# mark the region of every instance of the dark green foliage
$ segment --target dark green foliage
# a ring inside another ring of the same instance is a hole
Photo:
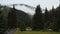
[[[21,31],[25,31],[26,29],[26,27],[30,27],[31,25],[31,20],[29,16],[29,15],[24,12],[20,10],[16,10],[17,12],[16,11],[17,17],[17,26]]]
[[[3,34],[4,32],[4,23],[2,22],[3,18],[0,14],[0,34],[2,33]]]
[[[17,26],[16,19],[16,12],[14,7],[13,9],[12,7],[11,12],[8,13],[8,27],[9,29],[14,28],[18,27]]]
[[[56,12],[55,17],[56,17],[55,21],[57,21],[55,24],[55,26],[53,30],[55,31],[59,31],[60,27],[60,5],[56,8]]]
[[[43,25],[42,18],[42,12],[39,4],[36,9],[35,14],[33,17],[32,29],[33,30],[39,30],[43,29]]]
[[[21,31],[26,31],[26,26],[24,22],[22,21],[20,21],[20,26],[19,24],[20,28]]]
[[[45,22],[47,22],[45,23],[48,26],[47,28],[49,29],[52,29],[53,31],[59,31],[60,28],[60,6],[55,9],[54,8],[53,6],[52,9],[49,12],[46,12],[47,10],[45,10]],[[49,23],[47,24],[47,23]],[[49,25],[49,26],[48,25]]]
[[[44,21],[44,29],[48,29],[49,27],[49,13],[47,9],[46,7],[44,17],[45,18]]]
[[[2,6],[0,8],[0,34],[4,34],[4,33],[7,29],[7,25],[6,21],[3,17],[1,8]]]

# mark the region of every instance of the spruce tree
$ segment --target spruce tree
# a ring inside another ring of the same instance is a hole
[[[60,27],[60,4],[56,9],[56,13],[55,16],[56,14],[55,18],[56,16],[56,20],[57,22],[55,24],[55,26],[53,30],[54,31],[59,31]]]
[[[16,10],[14,6],[13,7],[9,13],[8,14],[8,27],[9,29],[14,28],[18,27],[17,26],[16,19]]]
[[[34,14],[33,19],[32,30],[39,30],[43,29],[43,25],[42,18],[42,11],[40,7],[40,5],[38,5],[35,11],[35,16]]]
[[[51,13],[51,23],[50,24],[52,25],[50,25],[52,29],[53,30],[55,26],[56,21],[55,12],[54,6],[52,6]]]
[[[47,29],[49,26],[49,14],[47,8],[45,10],[45,18],[44,29]]]
[[[2,20],[3,19],[1,13],[2,13],[1,8],[0,6],[0,34],[3,34],[4,33],[2,29],[3,29],[3,26],[2,23],[3,25]]]
[[[3,11],[1,9],[3,6],[0,6],[0,30],[0,34],[4,34],[6,30],[6,26],[7,28],[6,23],[6,21],[5,23],[3,17],[2,13]]]

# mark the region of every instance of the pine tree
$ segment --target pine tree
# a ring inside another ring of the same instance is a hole
[[[2,27],[2,17],[1,12],[2,14],[1,8],[0,6],[0,34],[3,34],[4,33],[2,29],[3,25]]]
[[[32,30],[39,30],[43,29],[43,25],[42,18],[42,12],[39,4],[36,9],[35,14],[33,17],[33,19]]]
[[[17,26],[16,19],[16,9],[14,7],[13,5],[13,7],[9,13],[8,16],[8,27],[9,29],[14,28],[18,27]]]
[[[60,4],[56,9],[56,13],[55,16],[56,14],[55,18],[56,16],[56,20],[57,22],[55,24],[55,26],[53,30],[54,31],[59,31],[60,27]]]
[[[49,14],[47,8],[45,10],[45,18],[44,29],[47,29],[49,26]]]
[[[6,26],[7,28],[6,23],[6,21],[5,23],[3,17],[2,13],[3,11],[1,9],[3,6],[0,6],[0,30],[0,34],[4,34],[5,30],[6,32]]]

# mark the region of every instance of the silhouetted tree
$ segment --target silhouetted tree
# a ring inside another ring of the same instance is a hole
[[[5,22],[2,21],[4,21],[2,13],[3,12],[1,8],[4,6],[0,6],[0,34],[4,34],[5,30],[6,32],[6,27],[7,27]]]
[[[55,18],[56,22],[54,26],[56,27],[53,28],[53,31],[59,31],[60,27],[60,5],[56,8],[55,12],[56,10],[56,15],[55,13],[56,20]]]
[[[47,8],[45,10],[45,18],[44,29],[47,29],[49,26],[49,14]]]
[[[1,13],[2,13],[1,8],[0,6],[0,34],[3,34],[4,33],[2,29],[3,25],[2,27],[2,18],[3,20]]]
[[[8,14],[8,27],[9,29],[14,28],[18,27],[17,26],[16,19],[16,9],[14,7],[13,5],[13,7],[9,13]]]
[[[39,30],[43,29],[43,25],[42,18],[42,12],[39,4],[36,9],[35,14],[33,17],[33,19],[32,30]]]

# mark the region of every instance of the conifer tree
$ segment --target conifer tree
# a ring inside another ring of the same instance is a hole
[[[13,7],[9,13],[8,14],[8,27],[9,29],[14,28],[18,27],[17,26],[16,19],[16,10],[14,6]]]
[[[53,30],[54,31],[59,31],[60,27],[60,4],[56,9],[56,14],[55,15],[57,23],[56,21],[55,26]]]
[[[45,10],[45,21],[44,26],[46,30],[49,26],[49,14],[47,8]]]
[[[39,30],[43,29],[43,25],[42,18],[42,11],[40,7],[40,5],[38,5],[35,11],[35,16],[34,14],[33,19],[32,30]]]
[[[4,22],[5,20],[4,21],[2,13],[3,11],[1,9],[3,6],[0,6],[0,30],[0,34],[4,34],[6,30],[7,24],[6,26],[6,22]]]

